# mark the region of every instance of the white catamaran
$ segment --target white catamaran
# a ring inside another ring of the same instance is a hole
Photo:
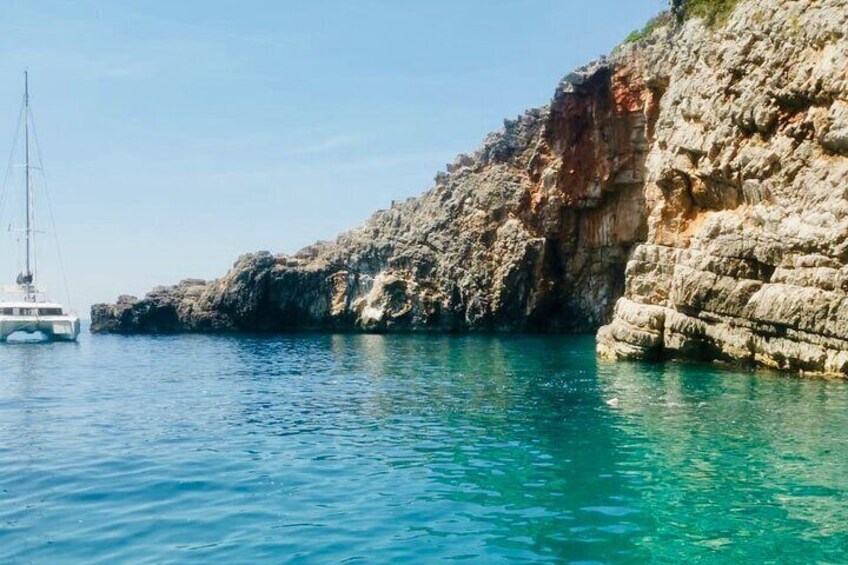
[[[18,275],[16,285],[2,288],[4,294],[14,294],[16,299],[0,301],[0,341],[5,342],[9,336],[15,333],[40,333],[48,339],[67,341],[76,341],[80,331],[79,317],[66,311],[61,304],[48,301],[44,291],[36,286],[34,208],[32,173],[33,168],[30,162],[30,133],[31,113],[29,101],[28,75],[25,71],[24,97],[22,115],[24,129],[25,175],[25,184],[25,266],[24,271]]]

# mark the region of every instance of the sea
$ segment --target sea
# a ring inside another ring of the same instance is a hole
[[[559,336],[290,334],[271,336],[114,336],[82,334],[79,343],[0,345],[0,563],[576,563],[848,563],[848,382],[683,363],[640,364],[599,362],[591,336]]]

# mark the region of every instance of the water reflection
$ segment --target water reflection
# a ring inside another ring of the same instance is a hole
[[[551,337],[320,335],[242,337],[174,336],[154,338],[85,337],[77,348],[23,347],[3,349],[0,370],[0,557],[14,561],[105,560],[278,562],[293,556],[310,561],[427,562],[460,558],[478,562],[557,562],[736,561],[841,562],[845,558],[848,479],[848,386],[844,383],[720,371],[708,366],[600,364],[595,360],[591,338]]]
[[[772,559],[778,554],[809,561],[827,561],[843,557],[848,543],[848,508],[843,497],[848,490],[848,436],[836,431],[848,429],[848,396],[845,383],[763,373],[743,374],[695,365],[602,365],[598,376],[607,396],[618,398],[619,432],[639,446],[628,464],[634,481],[639,481],[642,506],[653,514],[657,529],[652,555],[672,557],[691,554],[692,545],[702,548],[702,555],[720,559]],[[683,508],[688,519],[680,521]]]
[[[632,503],[637,493],[624,488],[618,476],[619,456],[603,414],[607,412],[594,378],[595,363],[590,344],[553,338],[340,335],[308,338],[314,340],[329,339],[329,351],[320,347],[310,350],[298,346],[297,364],[313,369],[286,368],[283,376],[268,354],[292,361],[287,347],[274,342],[245,343],[246,351],[259,352],[262,361],[242,359],[243,366],[256,368],[258,380],[275,368],[264,387],[285,387],[285,396],[259,396],[244,409],[246,421],[262,424],[280,435],[299,435],[299,441],[319,443],[320,462],[343,461],[349,470],[361,465],[375,478],[403,475],[404,488],[411,490],[407,506],[415,510],[396,521],[411,531],[422,529],[434,537],[456,535],[458,531],[481,532],[486,544],[496,544],[518,556],[592,558],[635,551],[635,540],[652,526]],[[418,499],[451,501],[453,512],[434,511],[444,504],[433,504],[430,514]],[[298,390],[291,390],[292,379],[298,378]],[[291,335],[282,341],[303,339]]]

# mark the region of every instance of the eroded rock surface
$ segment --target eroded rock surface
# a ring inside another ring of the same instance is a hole
[[[436,186],[421,197],[396,204],[331,243],[318,243],[292,256],[261,253],[242,256],[224,278],[212,282],[186,281],[174,287],[158,288],[140,301],[125,296],[113,305],[96,305],[92,310],[92,330],[115,332],[209,331],[270,331],[287,329],[386,330],[537,330],[590,331],[610,317],[615,300],[623,293],[625,263],[633,245],[647,236],[643,176],[648,131],[655,102],[650,90],[641,82],[642,68],[623,59],[614,66],[605,60],[579,70],[561,81],[550,105],[506,122],[503,130],[489,136],[475,153],[461,156],[436,178]]]
[[[711,32],[689,21],[664,48],[655,41],[642,49],[649,80],[667,83],[644,171],[649,230],[646,243],[637,247],[626,266],[626,295],[617,303],[613,322],[598,332],[598,352],[607,358],[639,358],[679,357],[758,364],[786,370],[848,375],[848,147],[845,142],[848,129],[848,4],[844,0],[766,0],[742,2],[724,28]]]
[[[422,197],[398,203],[330,243],[318,243],[291,256],[262,253],[242,256],[224,278],[214,281],[185,281],[178,286],[156,289],[141,301],[125,296],[113,305],[97,305],[92,310],[93,330],[119,332],[200,331],[273,331],[291,328],[349,330],[523,330],[588,331],[599,327],[598,350],[603,357],[644,359],[676,356],[759,364],[787,370],[848,374],[848,37],[848,0],[742,0],[727,22],[712,30],[697,18],[678,24],[673,17],[643,40],[621,47],[609,58],[572,73],[561,82],[548,106],[529,111],[489,137],[475,153],[458,157]]]

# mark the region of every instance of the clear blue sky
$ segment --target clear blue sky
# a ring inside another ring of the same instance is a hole
[[[605,53],[667,4],[665,0],[598,0],[238,1],[155,1],[149,2],[5,0],[0,31],[0,154],[8,155],[21,93],[22,69],[30,69],[33,107],[73,302],[85,315],[91,302],[111,301],[120,293],[142,294],[156,284],[172,284],[184,277],[220,277],[241,252],[260,250],[292,252],[317,239],[329,239],[397,199],[419,194],[431,186],[433,175],[458,153],[471,151],[506,118],[548,101],[558,80],[573,68]],[[43,243],[42,283],[63,299],[51,243]],[[3,285],[12,282],[17,264],[4,228],[0,275]]]

